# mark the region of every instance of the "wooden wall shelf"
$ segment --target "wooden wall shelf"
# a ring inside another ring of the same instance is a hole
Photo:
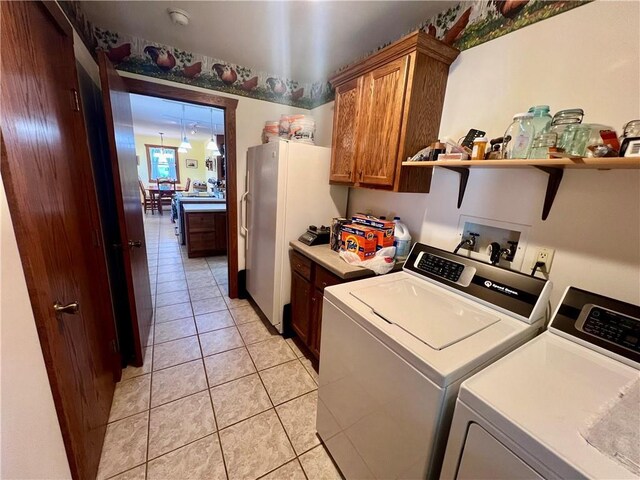
[[[460,180],[457,207],[461,207],[469,177],[469,168],[524,168],[533,167],[549,175],[542,214],[542,220],[546,220],[548,216],[563,177],[565,168],[606,170],[615,169],[640,169],[640,158],[625,158],[621,157],[609,158],[572,158],[562,157],[550,159],[516,159],[494,160],[455,160],[441,161],[403,162],[402,166],[420,168],[434,168],[438,167],[454,171],[460,175]]]

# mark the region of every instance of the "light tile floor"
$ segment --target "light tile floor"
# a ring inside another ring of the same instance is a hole
[[[292,340],[285,340],[272,328],[264,323],[248,301],[228,298],[228,283],[225,257],[187,259],[185,248],[178,245],[169,216],[145,215],[145,227],[150,279],[155,307],[154,324],[149,339],[143,367],[125,369],[115,392],[97,479],[137,480],[236,479],[339,479],[340,475],[315,433],[315,422],[317,399],[317,373]]]

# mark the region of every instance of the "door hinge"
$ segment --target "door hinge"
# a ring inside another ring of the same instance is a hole
[[[80,112],[80,104],[78,91],[76,89],[72,89],[73,97],[73,105],[74,111]]]

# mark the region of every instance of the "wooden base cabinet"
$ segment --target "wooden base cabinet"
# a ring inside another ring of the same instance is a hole
[[[227,216],[226,212],[185,212],[185,233],[188,258],[216,255],[224,255],[227,251]]]
[[[330,81],[336,92],[335,99],[330,183],[357,187],[378,188],[401,192],[429,192],[431,170],[403,167],[402,162],[438,139],[438,135],[449,67],[460,52],[423,32],[415,32],[335,75]]]
[[[291,250],[291,267],[292,271],[291,294],[291,328],[296,335],[315,357],[319,359],[320,351],[323,296],[325,287],[351,281],[342,279],[298,252]],[[365,277],[361,277],[353,280],[358,280]]]

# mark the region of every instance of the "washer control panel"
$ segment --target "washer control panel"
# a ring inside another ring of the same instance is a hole
[[[640,353],[640,320],[591,303],[584,306],[576,324],[577,328],[584,332],[631,350]]]
[[[464,265],[426,252],[421,258],[418,263],[418,268],[427,272],[437,275],[453,282],[457,282],[464,269]]]
[[[464,286],[468,286],[473,278],[476,271],[474,267],[463,264],[450,259],[427,252],[421,252],[416,259],[414,266],[418,269],[449,281],[456,284]]]

